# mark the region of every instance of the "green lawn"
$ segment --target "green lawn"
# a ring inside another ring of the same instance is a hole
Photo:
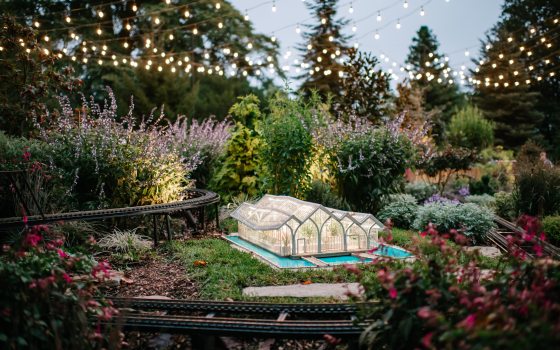
[[[311,269],[299,271],[278,270],[254,258],[249,254],[233,249],[226,241],[219,239],[199,239],[201,240],[173,241],[169,247],[174,257],[184,264],[189,277],[198,283],[200,290],[200,299],[222,300],[228,298],[236,300],[255,300],[255,298],[249,298],[242,295],[242,288],[250,286],[261,286],[295,284],[310,281],[314,283],[325,282],[355,282],[354,276],[340,268],[332,270],[322,269]],[[310,300],[278,298],[272,299],[267,297],[267,301],[294,301],[307,302]],[[197,260],[205,260],[208,266],[198,267],[193,264]],[[327,301],[324,299],[314,299],[314,301]]]

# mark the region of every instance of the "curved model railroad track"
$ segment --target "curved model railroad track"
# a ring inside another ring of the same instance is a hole
[[[507,236],[517,236],[525,233],[525,230],[519,227],[515,224],[495,215],[494,218],[494,222],[496,223],[497,227],[491,230],[486,236],[486,242],[495,246],[504,252],[509,252],[509,245],[507,240]],[[557,247],[545,241],[539,241],[543,248],[543,255],[551,258],[560,260],[560,249]],[[531,244],[518,247],[524,250],[529,258],[534,258],[535,253]]]
[[[161,300],[134,298],[111,298],[113,304],[121,310],[120,315],[110,323],[119,326],[126,330],[134,330],[144,332],[160,332],[210,336],[227,335],[242,337],[305,338],[322,338],[326,333],[341,338],[355,338],[364,330],[364,325],[357,322],[355,317],[361,304],[279,304],[244,302],[225,302],[203,301],[173,300]]]
[[[189,222],[196,225],[196,221],[191,213],[191,210],[198,210],[200,215],[198,221],[204,227],[204,208],[211,205],[216,205],[216,222],[217,224],[218,213],[217,206],[220,200],[220,196],[211,191],[200,189],[190,189],[189,192],[193,198],[181,201],[163,204],[148,205],[120,208],[105,209],[49,214],[34,215],[26,217],[27,222],[24,222],[23,217],[16,217],[0,218],[0,231],[8,229],[29,226],[65,221],[74,221],[79,220],[90,221],[144,215],[153,215],[154,221],[154,239],[157,243],[156,227],[157,221],[157,216],[165,216],[167,220],[167,229],[169,238],[171,237],[169,221],[169,215],[177,213],[184,213]]]

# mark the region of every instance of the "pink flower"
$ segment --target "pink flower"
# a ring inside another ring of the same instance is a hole
[[[398,295],[397,290],[393,287],[389,289],[389,295],[391,299],[396,299]]]
[[[110,273],[109,272],[110,266],[108,262],[106,261],[101,261],[103,262],[99,262],[97,265],[93,267],[92,272],[92,276],[96,278],[97,278],[97,274],[101,271],[104,276],[109,276]]]
[[[72,282],[72,278],[66,273],[63,273],[62,277],[66,282],[70,284]]]
[[[432,346],[431,341],[433,336],[433,332],[429,332],[431,333],[428,333],[424,336],[421,339],[421,344],[426,348],[432,348]]]
[[[457,324],[461,327],[462,327],[466,329],[471,329],[475,326],[476,318],[475,314],[470,314],[463,320]]]
[[[536,244],[533,246],[533,250],[534,250],[537,257],[541,257],[543,254],[543,248],[540,244]]]
[[[28,245],[33,247],[37,246],[38,242],[41,241],[42,237],[38,234],[34,233],[30,233],[26,236],[25,243],[28,244]]]
[[[68,258],[69,256],[68,254],[61,249],[57,249],[57,252],[60,258]]]
[[[28,222],[28,217],[25,215],[24,214],[22,221],[23,219],[23,222],[26,226]]]
[[[29,161],[30,160],[31,154],[28,150],[25,150],[25,151],[22,156],[22,157],[25,161]]]

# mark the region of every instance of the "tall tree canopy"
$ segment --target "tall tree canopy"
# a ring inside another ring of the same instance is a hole
[[[310,10],[318,23],[304,26],[308,30],[303,34],[304,44],[297,49],[303,54],[301,66],[303,74],[296,78],[304,80],[301,86],[302,91],[307,94],[312,89],[317,90],[321,96],[325,96],[329,93],[336,96],[341,94],[340,83],[340,76],[344,70],[344,65],[343,60],[347,56],[349,48],[348,43],[351,37],[342,33],[342,29],[349,23],[349,19],[337,18],[337,6],[338,0],[315,0],[306,2],[306,6]]]
[[[192,93],[192,89],[204,89],[204,84],[225,85],[231,83],[245,85],[239,90],[250,91],[247,79],[252,78],[266,82],[269,78],[267,73],[270,68],[277,73],[277,60],[278,44],[266,36],[255,32],[252,24],[227,0],[201,0],[188,3],[182,2],[154,0],[138,1],[86,0],[14,0],[0,2],[0,9],[4,13],[15,15],[21,23],[33,26],[43,40],[43,44],[56,52],[64,50],[65,59],[69,61],[72,56],[86,83],[86,90],[95,91],[101,86],[119,79],[130,79],[130,69],[145,70],[155,75],[161,72],[162,76],[153,79],[170,87],[174,85],[182,90],[174,92],[181,96],[200,96]],[[173,106],[169,105],[170,110],[176,110],[186,102],[177,99]],[[144,95],[149,99],[157,97],[154,93],[144,90]],[[124,100],[130,96],[122,96],[117,86],[114,92]],[[200,101],[196,99],[188,103],[192,106],[200,106]],[[150,100],[152,106],[157,106],[160,101]],[[123,94],[130,93],[129,89],[124,89]],[[196,108],[190,112],[199,113]],[[220,90],[213,94],[223,94]]]
[[[475,100],[487,117],[496,121],[496,140],[508,147],[517,147],[530,138],[539,140],[550,151],[558,157],[560,156],[560,80],[557,72],[560,65],[560,58],[557,52],[560,42],[560,38],[557,34],[559,24],[560,2],[545,0],[504,0],[500,19],[482,43],[481,54],[482,63],[474,73],[475,79]]]
[[[434,136],[440,143],[444,138],[445,126],[449,121],[454,112],[463,102],[463,97],[458,88],[450,72],[448,61],[444,55],[438,52],[439,46],[437,39],[431,30],[426,26],[421,26],[413,40],[412,44],[409,48],[409,53],[406,60],[407,69],[415,75],[415,79],[411,80],[411,85],[416,86],[422,89],[426,111],[437,111],[433,125]]]

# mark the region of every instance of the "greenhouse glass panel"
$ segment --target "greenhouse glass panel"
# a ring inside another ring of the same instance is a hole
[[[330,208],[314,203],[302,201],[288,196],[280,196],[266,195],[255,204],[243,203],[230,215],[238,221],[238,233],[241,238],[281,256],[302,256],[328,253],[351,252],[365,251],[375,246],[378,239],[378,232],[385,227],[372,214],[348,212]]]

